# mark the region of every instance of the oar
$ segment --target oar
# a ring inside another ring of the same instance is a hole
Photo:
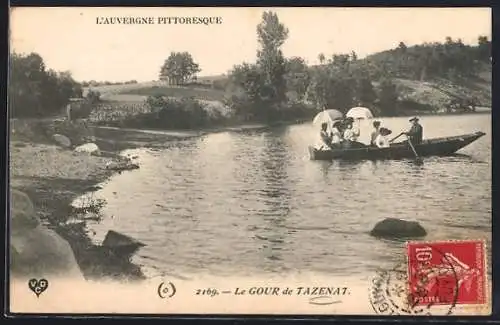
[[[400,134],[389,141],[391,143],[404,134],[404,132],[400,133]]]
[[[409,137],[408,138],[408,143],[410,146],[415,156],[415,162],[419,164],[423,163],[422,159],[419,157],[416,151],[414,146],[411,141]]]

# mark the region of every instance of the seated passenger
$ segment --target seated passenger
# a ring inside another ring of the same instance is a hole
[[[380,128],[379,133],[376,138],[374,142],[377,147],[380,148],[385,148],[390,147],[390,143],[387,137],[389,135],[393,132],[392,131],[386,128],[382,128],[384,127]]]
[[[357,139],[360,133],[358,128],[354,127],[354,119],[350,117],[345,120],[345,128],[343,136],[344,140],[343,145],[344,148],[360,148],[365,147],[365,145],[357,141]]]
[[[320,149],[327,149],[331,148],[332,138],[332,136],[328,134],[327,129],[328,125],[326,122],[321,124],[321,129],[320,134],[321,142]]]
[[[371,134],[371,139],[370,143],[372,146],[376,146],[375,141],[379,134],[380,130],[379,131],[381,123],[381,122],[376,120],[376,121],[373,122],[373,125],[374,129]]]
[[[351,116],[345,120],[344,140],[354,141],[358,141],[357,140],[360,134],[360,129],[354,126],[354,120]]]
[[[330,135],[331,137],[331,142],[332,148],[339,148],[343,140],[342,134],[340,130],[341,126],[341,122],[340,121],[336,121],[333,123],[332,130],[332,131]]]

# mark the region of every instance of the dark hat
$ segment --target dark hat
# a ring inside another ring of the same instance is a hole
[[[354,118],[352,117],[347,117],[345,120],[345,122],[350,123],[354,122]]]
[[[382,136],[386,136],[391,134],[392,132],[392,131],[386,128],[382,127],[379,131]]]
[[[339,120],[333,122],[333,126],[336,127],[336,126],[341,125],[341,121],[337,121]]]
[[[321,127],[323,128],[328,126],[328,123],[327,122],[323,122],[322,124],[321,122]]]
[[[418,121],[419,120],[418,117],[414,117],[409,120],[410,122],[414,121]]]
[[[374,127],[375,125],[379,125],[382,123],[380,121],[376,120],[374,121],[373,122]]]

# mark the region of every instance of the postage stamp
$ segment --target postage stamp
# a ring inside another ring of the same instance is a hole
[[[438,305],[463,304],[484,304],[486,300],[486,267],[485,244],[482,240],[466,240],[462,241],[411,242],[407,244],[408,267],[410,296],[413,300],[413,304],[417,306],[434,304]]]
[[[409,241],[406,246],[407,258],[407,263],[401,263],[389,270],[381,271],[374,277],[369,291],[370,303],[375,312],[382,315],[401,315],[444,316],[456,314],[458,309],[466,305],[473,308],[459,309],[458,314],[463,314],[473,310],[478,310],[487,305],[488,297],[485,246],[484,240],[463,240],[459,241]],[[474,308],[475,304],[481,307]]]
[[[491,10],[487,8],[193,7],[12,7],[10,12],[9,109],[9,176],[10,212],[6,217],[7,226],[10,313],[204,315],[208,314],[357,315],[487,315],[491,304],[491,154]]]

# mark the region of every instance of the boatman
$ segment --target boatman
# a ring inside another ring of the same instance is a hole
[[[418,123],[419,119],[416,117],[414,117],[409,120],[412,124],[412,125],[409,131],[408,131],[403,134],[407,135],[412,144],[416,145],[421,143],[423,139],[423,127]]]

